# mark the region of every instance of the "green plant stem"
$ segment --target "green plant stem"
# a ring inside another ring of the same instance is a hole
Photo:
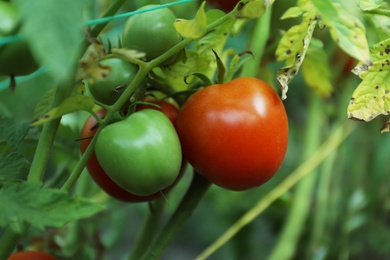
[[[390,10],[384,9],[377,9],[379,8],[371,10],[364,11],[365,13],[370,14],[385,16],[390,17]]]
[[[149,203],[149,209],[145,218],[140,232],[134,245],[133,250],[130,256],[129,255],[129,260],[139,260],[143,256],[155,237],[157,231],[165,208],[166,203],[165,198],[160,198],[159,200],[153,201]]]
[[[273,189],[265,196],[260,200],[246,213],[229,228],[216,240],[199,255],[195,260],[201,260],[206,259],[226,243],[244,227],[251,222],[270,206],[275,201],[283,195],[302,179],[313,172],[316,167],[335,150],[338,148],[345,139],[355,129],[349,124],[344,124],[337,128],[321,146],[305,161],[296,168],[286,179]]]
[[[254,27],[251,38],[251,43],[249,48],[252,53],[254,58],[247,61],[243,67],[242,72],[239,74],[242,76],[255,77],[258,71],[260,66],[260,62],[263,56],[267,41],[268,41],[271,25],[270,27],[272,10],[271,5],[266,11],[263,16],[258,19]]]
[[[191,216],[193,211],[196,207],[201,199],[208,189],[210,187],[211,183],[205,179],[198,173],[194,172],[193,179],[190,186],[178,207],[167,223],[161,231],[142,259],[144,260],[149,259],[160,259],[163,253],[180,230],[187,219]]]
[[[327,159],[324,163],[322,170],[319,176],[319,182],[317,192],[316,209],[314,213],[313,227],[311,235],[311,242],[308,259],[317,259],[319,255],[326,245],[326,241],[328,238],[326,235],[328,219],[329,209],[329,191],[332,174],[334,170],[334,165],[337,154],[337,151],[334,151]]]

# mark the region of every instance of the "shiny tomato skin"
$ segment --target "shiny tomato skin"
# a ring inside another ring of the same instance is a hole
[[[20,251],[22,252],[17,252],[11,255],[8,259],[9,260],[56,260],[57,258],[44,252],[38,251]]]
[[[245,190],[259,186],[269,180],[281,166],[286,152],[288,140],[288,122],[286,112],[283,104],[277,93],[264,81],[254,78],[237,78],[225,84],[218,84],[204,88],[191,96],[184,104],[177,119],[178,130],[184,157],[196,170],[211,182],[227,189],[236,191]]]
[[[184,162],[178,177],[173,184],[161,191],[151,195],[147,196],[139,196],[129,192],[125,190],[115,183],[106,173],[101,166],[97,159],[95,151],[90,158],[88,162],[86,167],[92,178],[99,187],[109,195],[114,198],[121,201],[126,202],[130,202],[134,203],[139,202],[144,202],[152,200],[158,198],[167,193],[173,188],[181,177],[184,172],[185,168]],[[86,121],[82,129],[81,138],[91,137],[96,133],[97,129],[97,122],[94,117],[90,116]],[[81,153],[84,153],[92,139],[85,139],[80,142]],[[102,118],[106,114],[105,110],[102,109],[96,112],[98,116]],[[164,114],[165,112],[163,109],[162,111]]]

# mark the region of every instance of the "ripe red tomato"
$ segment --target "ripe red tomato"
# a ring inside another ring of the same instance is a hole
[[[240,0],[208,0],[206,1],[218,8],[226,12],[229,12],[234,9],[234,8],[239,1]]]
[[[285,108],[278,94],[264,81],[253,78],[239,78],[225,84],[218,84],[204,88],[191,96],[184,104],[177,119],[178,130],[184,157],[200,174],[215,184],[230,190],[244,190],[259,186],[270,179],[281,166],[286,152],[288,140],[288,122]]]
[[[113,181],[106,173],[103,169],[98,161],[95,153],[93,153],[87,165],[87,169],[91,176],[98,185],[100,187],[110,196],[119,200],[127,202],[143,202],[152,200],[157,198],[165,194],[175,186],[177,182],[181,177],[184,172],[185,168],[185,163],[183,162],[179,175],[173,184],[159,192],[146,196],[139,196],[131,193],[122,188]],[[93,136],[97,130],[96,126],[97,122],[94,117],[90,116],[86,121],[82,129],[81,138],[85,138]],[[81,153],[84,153],[92,139],[85,139],[80,142]],[[103,117],[107,112],[104,110],[100,110],[96,112],[99,117]],[[179,113],[177,109],[176,114]],[[165,114],[164,110],[161,111]]]
[[[55,257],[44,252],[38,251],[21,251],[23,252],[18,252],[11,255],[8,259],[9,260],[56,260],[56,258]]]

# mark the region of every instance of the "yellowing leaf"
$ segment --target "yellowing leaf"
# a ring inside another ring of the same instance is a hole
[[[83,110],[86,111],[90,111],[93,109],[94,105],[94,100],[90,97],[80,94],[77,95],[74,95],[69,97],[62,102],[58,107],[53,108],[43,116],[33,121],[34,122],[30,125],[33,126],[41,125],[49,121],[67,114],[74,112]]]
[[[362,80],[354,92],[348,107],[348,117],[354,119],[363,120],[367,122],[370,121],[379,115],[390,115],[390,38],[375,45],[370,49],[372,62],[370,65],[359,63],[353,72],[359,76]]]
[[[366,11],[368,10],[372,10],[380,7],[383,2],[383,0],[360,0],[359,3],[361,9]]]
[[[251,0],[251,1],[244,5],[243,9],[238,14],[237,18],[242,18],[253,19],[261,17],[265,12],[266,8],[266,6],[264,2],[264,0]]]
[[[381,129],[380,131],[382,135],[383,134],[389,132],[390,132],[390,117],[389,119]]]
[[[350,10],[346,10],[335,4],[330,0],[312,0],[320,15],[323,23],[330,28],[330,32],[332,37],[339,47],[351,56],[360,61],[363,61],[369,64],[369,49],[367,39],[365,35],[365,27],[357,17]],[[349,2],[352,6],[353,1]]]
[[[205,1],[198,10],[194,19],[192,20],[180,19],[176,19],[175,23],[174,24],[175,27],[177,32],[185,38],[197,39],[202,37],[206,32],[207,19],[206,16],[205,9],[204,11]]]
[[[323,45],[321,41],[313,39],[307,53],[302,65],[302,73],[305,80],[307,84],[315,90],[318,94],[322,96],[327,97],[332,93],[333,87],[331,81],[331,73],[327,61],[327,54],[323,49]]]
[[[282,15],[281,20],[291,18],[295,18],[299,16],[303,13],[301,8],[297,6],[295,6],[290,8]]]
[[[279,43],[278,47],[276,51],[276,57],[277,61],[286,61],[285,67],[281,68],[278,73],[277,79],[280,84],[282,88],[282,99],[287,99],[288,84],[297,74],[304,59],[312,37],[313,33],[318,21],[318,17],[314,8],[313,8],[308,12],[304,13],[303,20],[301,24],[291,27],[283,36]]]

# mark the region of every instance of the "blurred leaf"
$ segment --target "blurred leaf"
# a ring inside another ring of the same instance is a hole
[[[302,9],[296,6],[289,8],[282,16],[280,19],[282,20],[284,19],[291,18],[295,18],[303,14]]]
[[[379,8],[383,2],[383,0],[359,0],[359,4],[361,9],[366,11],[369,10],[373,10]]]
[[[23,179],[25,178],[23,170],[27,169],[29,165],[29,164],[28,160],[21,154],[17,153],[12,153],[0,154],[0,180],[4,179],[13,180],[19,179]]]
[[[347,220],[345,224],[345,228],[347,232],[351,232],[363,226],[367,221],[368,220],[366,216],[360,213],[353,215],[352,217]]]
[[[282,99],[287,99],[288,84],[297,74],[304,59],[312,37],[315,28],[319,18],[315,9],[309,2],[300,0],[301,8],[304,12],[301,24],[293,26],[282,36],[276,51],[276,57],[277,61],[286,61],[285,67],[281,68],[278,73],[277,79],[282,88]]]
[[[47,113],[43,116],[34,120],[31,126],[34,126],[41,125],[49,121],[70,113],[83,110],[86,111],[92,111],[92,110],[94,106],[94,101],[91,97],[80,94],[78,94],[70,97],[69,97],[62,102],[60,106],[53,108]]]
[[[378,43],[370,48],[372,64],[368,65],[361,62],[354,68],[353,72],[363,80],[358,86],[352,95],[350,103],[348,107],[348,117],[354,119],[363,120],[367,122],[370,121],[379,115],[390,115],[390,39]]]
[[[36,228],[42,230],[46,227],[54,227],[59,228],[70,222],[91,216],[104,209],[102,205],[93,203],[84,199],[68,196],[66,193],[56,189],[42,188],[37,184],[25,182],[2,182],[0,190],[0,205],[2,205],[2,214],[0,214],[0,226],[5,227],[10,227],[14,232],[21,233],[23,230],[24,224],[27,223]]]
[[[26,120],[21,121],[17,119],[13,118],[9,118],[0,116],[0,138],[5,140],[12,148],[16,149],[19,145],[20,143],[27,134],[29,130],[30,124],[30,122]]]
[[[38,118],[43,116],[49,111],[51,107],[53,102],[56,90],[55,86],[47,91],[37,105],[34,112],[34,118]]]
[[[302,67],[302,73],[305,80],[307,84],[315,90],[318,94],[322,96],[327,97],[332,93],[333,87],[331,81],[331,74],[327,60],[327,55],[323,48],[323,45],[321,41],[312,38],[311,44],[307,51],[306,57],[303,62]]]
[[[350,10],[346,10],[337,5],[332,0],[312,0],[319,13],[324,24],[330,28],[331,35],[334,41],[337,43],[339,47],[351,56],[362,62],[370,63],[368,43],[365,34],[365,27],[361,22]],[[354,4],[351,0],[350,5]]]
[[[22,33],[27,38],[34,55],[40,62],[54,79],[61,81],[69,78],[74,71],[75,66],[80,54],[80,49],[83,35],[82,31],[83,19],[82,13],[85,1],[75,0],[60,0],[56,1],[46,0],[40,0],[30,1],[16,0],[15,2],[18,6],[21,12],[23,20]]]
[[[206,2],[204,1],[198,10],[194,19],[192,20],[181,19],[177,19],[174,23],[175,28],[177,32],[185,38],[197,39],[201,37],[206,33],[207,17],[204,8]]]
[[[244,6],[241,12],[238,13],[238,18],[242,18],[253,19],[261,17],[265,12],[267,6],[264,0],[251,0],[251,1],[244,5]]]

